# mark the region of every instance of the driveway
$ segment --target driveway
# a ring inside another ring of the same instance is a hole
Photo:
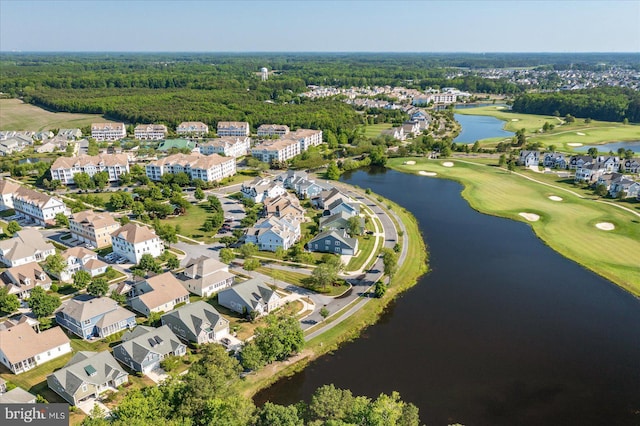
[[[163,381],[168,377],[168,374],[162,368],[158,367],[146,373],[147,377],[148,377],[157,384],[159,384]]]
[[[93,409],[96,405],[103,411],[105,419],[110,416],[111,412],[106,406],[95,398],[88,398],[88,399],[77,404],[77,407],[85,413],[85,414],[89,415]]]

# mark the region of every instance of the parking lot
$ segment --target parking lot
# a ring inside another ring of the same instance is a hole
[[[114,252],[111,252],[104,256],[104,260],[108,263],[117,264],[123,265],[121,264],[131,263],[128,259],[119,255]]]

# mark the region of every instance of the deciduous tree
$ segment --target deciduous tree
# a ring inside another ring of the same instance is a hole
[[[61,302],[60,298],[58,296],[47,294],[45,290],[41,287],[36,287],[32,290],[28,300],[28,304],[35,316],[39,318],[42,317],[46,317],[50,315],[60,306]]]

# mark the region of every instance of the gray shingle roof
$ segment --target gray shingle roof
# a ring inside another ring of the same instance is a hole
[[[174,325],[178,323],[184,326],[183,329],[186,329],[187,334],[186,338],[191,341],[197,341],[197,337],[201,331],[209,331],[212,329],[215,331],[220,331],[228,326],[228,321],[220,315],[214,307],[203,301],[197,301],[170,312],[162,316],[163,323],[171,321]]]
[[[168,326],[164,325],[158,328],[139,326],[132,331],[125,333],[122,338],[123,343],[114,347],[114,354],[117,348],[123,348],[135,362],[142,363],[149,352],[166,355],[174,352],[177,348],[183,345]]]
[[[108,351],[96,352],[82,351],[75,354],[65,367],[57,371],[52,374],[64,388],[67,393],[73,396],[83,383],[89,383],[99,385],[111,381],[120,376],[127,373],[122,369],[118,363]],[[97,372],[90,376],[87,372],[87,366],[91,366]]]

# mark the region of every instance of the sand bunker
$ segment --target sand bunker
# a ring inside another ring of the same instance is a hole
[[[600,222],[595,225],[598,229],[607,231],[614,230],[615,228],[615,227],[612,223],[606,222]]]
[[[580,132],[576,132],[576,135],[583,136],[585,136],[585,133]]]
[[[442,166],[447,167],[453,167],[454,165],[454,163],[452,162],[446,162],[442,163]]]
[[[516,122],[520,120],[515,118],[510,120],[513,122]]]
[[[568,146],[574,147],[578,147],[584,145],[581,143],[567,143]]]
[[[562,201],[563,199],[561,197],[552,195],[553,196],[549,196],[548,198],[553,201]]]
[[[496,106],[496,110],[501,110],[506,108],[503,106]]]
[[[409,160],[411,161],[407,161],[402,164],[411,165],[415,165],[416,163],[415,161]]]
[[[423,176],[435,176],[438,174],[434,172],[420,171],[418,173]]]
[[[538,221],[540,217],[537,214],[529,213],[522,212],[518,214],[527,220],[533,222]]]

